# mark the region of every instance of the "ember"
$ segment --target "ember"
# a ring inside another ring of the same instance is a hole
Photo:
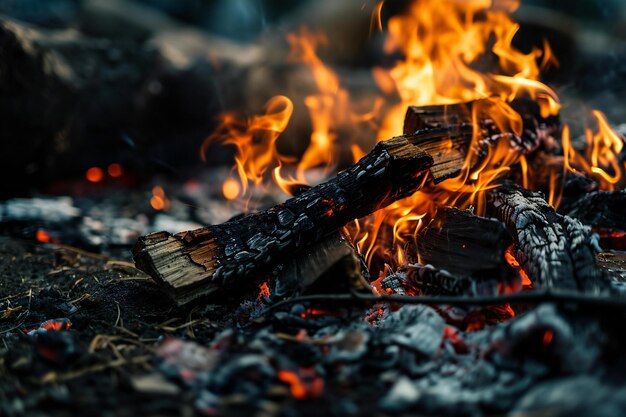
[[[5,95],[1,169],[7,186],[0,202],[0,415],[252,415],[275,416],[342,415],[625,415],[623,318],[626,313],[626,123],[625,88],[623,16],[616,0],[593,4],[506,0],[268,1],[167,2],[146,0],[54,1],[37,9],[0,0],[0,87]]]

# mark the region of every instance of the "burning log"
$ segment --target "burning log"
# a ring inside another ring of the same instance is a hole
[[[448,152],[431,156],[414,143],[422,143],[424,133],[397,137],[380,143],[355,165],[327,182],[312,188],[268,210],[232,221],[174,235],[163,231],[140,238],[133,250],[136,266],[151,275],[179,304],[184,304],[200,296],[213,293],[220,288],[233,288],[241,278],[267,269],[274,262],[287,259],[298,251],[324,238],[355,218],[360,218],[411,194],[422,187],[429,177],[437,182],[457,172],[466,156],[461,152]],[[471,136],[466,131],[439,131],[439,138],[429,131],[425,136],[432,140],[450,139],[454,142],[467,144]]]
[[[528,99],[522,99],[518,98],[509,105],[521,115],[523,123],[523,132],[519,135],[509,132],[501,132],[490,115],[494,112],[495,104],[488,99],[477,100],[469,102],[446,105],[420,106],[410,106],[407,110],[404,122],[404,133],[407,134],[426,129],[435,129],[443,126],[458,125],[472,130],[471,124],[474,118],[478,121],[483,144],[477,144],[482,150],[486,148],[480,145],[492,143],[503,137],[508,137],[512,147],[524,153],[532,153],[543,144],[550,148],[555,146],[550,141],[551,136],[557,132],[560,127],[559,119],[556,115],[542,119],[538,106],[535,101]]]
[[[604,274],[595,262],[593,237],[590,227],[584,226],[576,219],[556,213],[553,207],[548,204],[540,193],[531,192],[513,184],[507,184],[489,191],[487,195],[489,214],[497,218],[507,226],[513,235],[519,250],[516,257],[522,267],[528,274],[535,285],[561,290],[572,290],[596,293],[608,290],[608,283]]]
[[[505,253],[513,241],[511,234],[501,222],[473,215],[455,208],[447,207],[438,210],[436,216],[427,227],[420,232],[417,241],[417,247],[421,264],[431,264],[438,268],[446,270],[457,276],[481,279],[498,283],[512,278],[511,270],[505,261]]]

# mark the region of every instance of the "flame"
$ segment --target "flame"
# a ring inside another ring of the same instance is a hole
[[[286,128],[293,112],[293,103],[288,97],[279,95],[273,97],[266,103],[265,114],[257,115],[247,118],[234,113],[227,113],[222,115],[217,130],[205,140],[201,147],[201,158],[206,162],[206,155],[211,145],[216,142],[235,146],[235,170],[241,187],[237,191],[229,178],[223,186],[224,196],[235,198],[243,195],[247,192],[249,183],[261,185],[268,170],[281,161],[285,161],[289,159],[279,154],[276,148],[275,143],[279,136]]]
[[[524,54],[513,46],[513,40],[520,27],[508,15],[519,7],[518,0],[413,0],[404,13],[382,21],[384,1],[377,1],[371,21],[371,30],[387,30],[383,52],[403,57],[390,68],[374,68],[373,76],[381,92],[370,111],[360,114],[352,110],[351,98],[334,71],[320,59],[316,51],[330,40],[324,35],[304,29],[287,35],[292,61],[303,65],[311,73],[314,91],[295,105],[303,105],[311,120],[310,142],[300,159],[288,158],[277,151],[275,142],[288,125],[294,105],[286,96],[276,96],[269,101],[264,114],[247,118],[231,113],[223,114],[218,130],[204,142],[201,153],[205,155],[209,145],[218,142],[236,146],[234,173],[240,184],[238,191],[228,180],[222,185],[225,198],[243,198],[249,185],[260,186],[271,175],[275,184],[289,194],[294,185],[311,183],[312,168],[322,168],[327,176],[338,168],[342,155],[350,155],[355,162],[364,155],[365,144],[343,135],[359,124],[372,128],[378,141],[402,134],[404,118],[408,106],[443,105],[474,101],[471,114],[473,130],[471,149],[458,175],[435,186],[427,183],[421,191],[346,226],[345,231],[371,267],[373,263],[392,262],[397,266],[407,262],[407,246],[414,242],[421,227],[435,215],[438,207],[450,205],[482,215],[485,210],[485,191],[497,186],[501,177],[518,164],[523,185],[529,188],[535,187],[536,178],[549,178],[548,202],[556,207],[560,203],[564,179],[568,171],[579,170],[590,173],[607,189],[613,189],[624,177],[618,154],[623,148],[623,139],[613,132],[601,112],[592,112],[597,129],[587,129],[587,149],[579,152],[572,146],[569,128],[563,128],[561,139],[563,152],[562,163],[543,173],[534,172],[531,162],[510,146],[508,134],[521,135],[524,128],[522,118],[510,104],[515,99],[529,97],[537,103],[542,117],[557,115],[561,107],[556,92],[539,80],[541,70],[558,64],[548,42]],[[481,121],[487,117],[504,134],[485,150]],[[531,283],[527,276],[522,275],[524,283]]]
[[[544,65],[553,62],[551,49],[535,49],[526,55],[512,47],[512,40],[520,27],[505,14],[518,8],[518,1],[495,2],[476,0],[461,1],[441,0],[414,0],[405,14],[390,18],[388,22],[388,35],[384,47],[386,53],[401,52],[405,57],[389,70],[379,68],[374,71],[374,77],[384,92],[389,92],[392,84],[401,100],[386,116],[378,136],[380,140],[401,134],[404,115],[408,105],[423,105],[455,103],[489,97],[497,97],[505,101],[510,101],[520,94],[528,94],[539,102],[542,116],[557,114],[560,106],[556,94],[549,87],[537,81],[540,73],[539,58],[543,58]],[[471,67],[487,52],[493,53],[498,59],[500,73],[483,73]]]
[[[317,55],[316,50],[319,45],[327,44],[328,40],[325,35],[320,33],[314,34],[304,28],[298,33],[291,33],[286,36],[291,48],[290,60],[302,63],[311,70],[318,93],[310,95],[305,98],[304,103],[310,115],[312,127],[309,145],[302,156],[298,164],[297,177],[299,181],[306,181],[305,173],[308,169],[319,166],[325,166],[329,173],[336,163],[335,158],[337,152],[335,146],[337,135],[334,131],[336,125],[342,123],[346,115],[345,111],[348,107],[348,94],[344,89],[340,88],[338,76],[324,64]]]
[[[624,139],[611,128],[605,115],[596,109],[590,112],[597,129],[585,128],[585,135],[586,145],[584,151],[577,151],[573,146],[567,126],[564,130],[562,141],[564,160],[563,166],[566,171],[582,171],[594,177],[599,183],[600,189],[607,190],[613,190],[624,185],[626,166],[620,163],[619,157],[624,148]]]

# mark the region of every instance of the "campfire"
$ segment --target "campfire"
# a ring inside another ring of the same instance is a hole
[[[362,5],[368,26],[356,40],[335,24],[320,30],[313,17],[346,13],[342,6],[323,3],[294,27],[242,45],[180,22],[148,2],[115,1],[107,5],[87,1],[81,10],[81,30],[43,28],[6,16],[0,21],[1,83],[18,115],[7,130],[14,150],[27,144],[49,156],[23,168],[35,193],[8,187],[0,207],[4,283],[0,295],[2,415],[16,416],[46,412],[47,401],[80,413],[191,415],[371,415],[620,415],[625,412],[622,320],[626,311],[626,127],[576,98],[550,74],[563,72],[559,50],[547,38],[564,39],[515,20],[535,10],[514,0],[445,0],[379,1]],[[327,50],[346,50],[346,59],[365,45],[379,55],[361,70],[342,66]]]

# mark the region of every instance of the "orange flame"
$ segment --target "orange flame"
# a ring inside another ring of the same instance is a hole
[[[223,193],[227,199],[241,198],[246,194],[248,185],[260,186],[271,171],[275,184],[288,193],[295,184],[310,183],[312,168],[323,167],[326,174],[337,167],[342,154],[351,155],[354,162],[364,155],[362,144],[341,136],[341,132],[352,131],[355,123],[362,123],[376,130],[377,139],[382,140],[401,134],[407,106],[444,105],[480,99],[472,108],[473,134],[471,148],[458,176],[444,181],[436,186],[430,185],[410,197],[346,226],[345,230],[370,265],[376,258],[389,259],[390,249],[397,265],[407,262],[406,246],[440,206],[451,205],[483,215],[485,208],[485,191],[497,186],[499,178],[519,162],[523,186],[533,188],[533,178],[538,176],[527,159],[511,148],[505,135],[488,148],[485,155],[476,153],[483,135],[478,120],[488,116],[501,131],[521,135],[523,128],[522,117],[509,105],[514,99],[527,96],[538,103],[542,118],[558,114],[560,105],[556,92],[538,80],[541,70],[559,64],[547,42],[526,54],[513,47],[513,40],[520,26],[508,16],[520,6],[518,0],[414,0],[404,14],[391,17],[386,23],[381,20],[384,1],[377,1],[372,18],[372,29],[388,29],[383,51],[403,56],[392,68],[375,68],[372,73],[384,97],[378,97],[370,113],[358,114],[352,111],[349,94],[342,86],[336,73],[318,57],[317,48],[329,42],[325,36],[304,30],[286,36],[291,49],[290,58],[310,70],[316,91],[305,98],[303,103],[310,116],[312,129],[309,145],[299,160],[287,158],[276,150],[276,141],[289,122],[294,106],[286,96],[276,96],[270,100],[263,115],[244,118],[231,113],[223,114],[218,130],[203,143],[203,156],[212,142],[219,142],[236,146],[235,167],[240,188],[234,188],[232,176],[223,185]],[[566,171],[578,169],[594,175],[606,189],[611,189],[625,177],[617,155],[623,148],[623,139],[614,133],[602,113],[593,111],[598,131],[587,131],[588,148],[585,152],[577,152],[571,144],[569,127],[562,131],[563,163],[546,174],[550,182],[549,203],[555,206],[559,205]],[[476,68],[485,68],[489,56],[497,58],[491,67],[482,72]]]
[[[276,148],[275,143],[279,136],[286,128],[293,112],[293,104],[287,96],[276,96],[267,101],[265,114],[252,116],[248,118],[232,113],[223,114],[219,125],[215,132],[204,141],[201,147],[201,158],[206,162],[206,154],[211,144],[217,142],[229,145],[234,145],[236,149],[235,162],[235,168],[241,188],[237,190],[232,182],[224,185],[223,192],[227,198],[232,199],[247,193],[249,181],[256,185],[260,185],[264,179],[267,171],[282,160],[288,160],[279,154]]]
[[[590,128],[585,129],[586,148],[581,153],[574,148],[568,131],[564,130],[562,141],[565,170],[574,171],[578,170],[591,175],[599,182],[600,189],[609,190],[614,190],[618,184],[623,187],[626,168],[625,164],[620,164],[619,157],[624,148],[624,139],[611,128],[604,114],[594,109],[591,113],[596,125],[596,131]]]

